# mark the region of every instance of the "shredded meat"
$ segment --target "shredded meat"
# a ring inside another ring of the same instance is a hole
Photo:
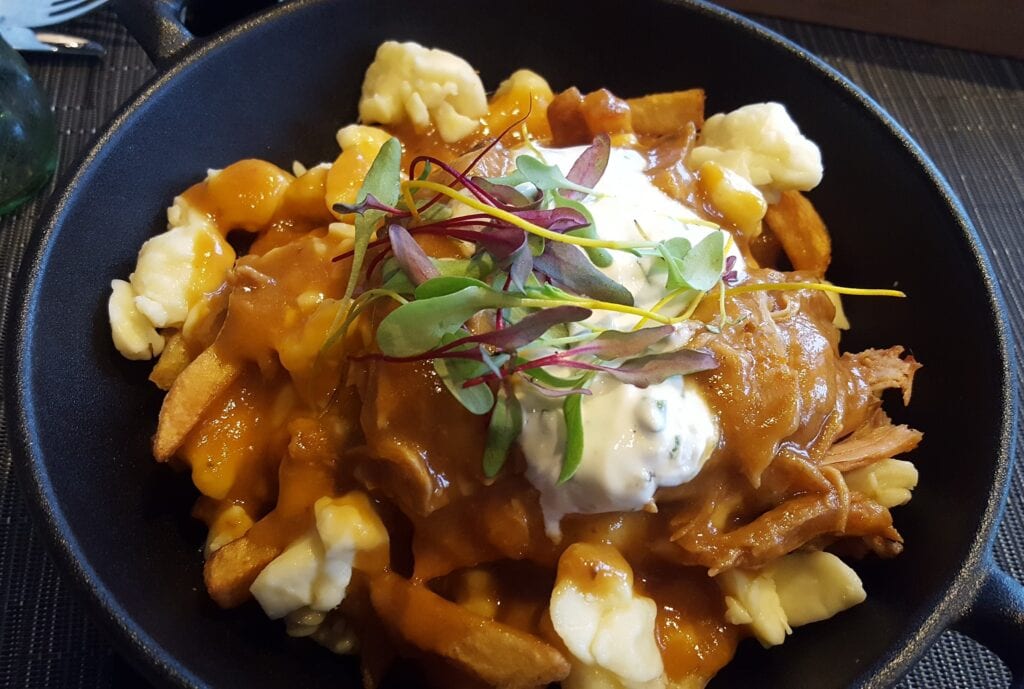
[[[853,470],[887,458],[893,457],[913,450],[920,442],[923,436],[921,432],[904,425],[892,425],[886,414],[879,409],[873,422],[862,427],[846,438],[832,446],[820,463],[834,467],[844,472]]]
[[[849,367],[842,364],[838,349],[838,332],[831,323],[835,310],[828,298],[820,292],[756,292],[737,296],[727,305],[727,315],[736,325],[725,328],[720,336],[710,336],[706,343],[719,361],[718,369],[699,376],[709,401],[721,418],[725,454],[756,488],[762,475],[785,444],[809,455],[820,455],[842,429],[842,422],[849,406],[855,408],[868,401],[868,388],[858,379],[850,377]],[[781,281],[783,274],[765,270],[759,278],[767,282]],[[697,315],[709,321],[717,315],[717,303]]]
[[[872,348],[856,354],[846,354],[842,357],[854,368],[859,370],[873,393],[880,394],[884,389],[897,388],[902,390],[903,405],[909,404],[911,398],[914,374],[921,366],[912,355],[902,357],[904,349],[901,345],[882,350]]]
[[[451,395],[437,377],[429,363],[396,363],[370,362],[356,384],[363,404],[360,419],[366,442],[365,451],[354,454],[353,459],[358,461],[357,476],[369,489],[380,492],[399,505],[409,514],[426,515],[443,506],[457,495],[467,495],[483,484],[480,456],[486,437],[486,417],[472,415]]]
[[[721,366],[705,375],[706,391],[721,420],[724,447],[698,477],[686,486],[659,492],[658,502],[674,504],[672,541],[680,550],[680,562],[708,567],[711,574],[735,567],[757,567],[799,548],[823,548],[839,541],[889,557],[901,551],[901,540],[887,508],[847,489],[842,472],[911,450],[921,441],[921,432],[893,424],[880,408],[882,390],[899,387],[907,400],[918,364],[899,347],[840,356],[831,303],[819,292],[744,293],[730,302],[727,314],[736,325],[723,329],[721,336],[703,335],[700,344],[714,350]],[[787,279],[772,271],[762,271],[754,278],[764,282]]]

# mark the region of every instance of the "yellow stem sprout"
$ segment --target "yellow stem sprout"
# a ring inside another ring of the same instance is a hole
[[[760,291],[785,291],[814,290],[854,296],[881,296],[905,298],[906,294],[901,291],[893,289],[877,289],[844,287],[826,283],[813,283],[792,282],[788,283],[750,283],[731,288],[726,291],[727,296]]]

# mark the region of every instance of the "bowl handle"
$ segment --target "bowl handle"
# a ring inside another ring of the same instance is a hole
[[[113,0],[113,4],[119,17],[159,70],[166,68],[194,38],[193,34],[186,28],[182,20],[186,0]]]
[[[1006,663],[1013,676],[1012,689],[1024,689],[1024,585],[998,567],[989,553],[980,583],[973,600],[955,627],[992,650]]]

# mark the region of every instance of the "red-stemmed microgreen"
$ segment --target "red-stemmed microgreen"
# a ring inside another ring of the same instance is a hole
[[[395,258],[399,266],[416,286],[441,275],[440,271],[429,257],[405,228],[393,222],[388,229],[388,235]]]
[[[355,214],[360,215],[364,214],[368,211],[378,211],[394,218],[402,218],[410,216],[410,212],[384,203],[380,201],[370,192],[363,196],[354,204],[335,203],[332,207],[335,212],[343,214]]]
[[[514,187],[493,182],[483,177],[475,176],[471,178],[472,183],[492,196],[501,206],[510,211],[533,210],[539,208],[544,199],[544,195],[539,191],[530,198]]]
[[[508,125],[505,129],[490,141],[487,145],[482,148],[461,173],[462,177],[468,176],[484,157],[494,149],[502,139],[516,127],[526,122],[532,109],[532,100],[527,112],[522,117]],[[429,158],[419,157],[410,162],[408,176],[409,180],[426,181],[429,176],[431,163]],[[436,194],[428,201],[416,210],[416,215],[421,214],[434,207],[441,200],[442,195]],[[415,172],[419,162],[424,162],[424,172],[417,178]]]
[[[728,287],[737,283],[739,279],[738,272],[735,266],[736,264],[736,255],[730,255],[726,257],[723,271],[721,279],[723,284]]]
[[[465,358],[458,356],[459,352],[450,352],[451,356],[439,356],[432,359],[434,369],[440,379],[452,395],[471,413],[481,415],[488,413],[493,407],[495,400],[494,395],[490,387],[486,385],[468,387],[464,385],[465,381],[494,371],[491,365],[482,358],[482,347],[477,347]],[[459,339],[456,334],[448,334],[445,339],[450,340]]]
[[[533,265],[536,270],[571,292],[602,301],[632,306],[634,302],[632,293],[622,285],[609,278],[590,261],[578,247],[563,243],[551,242],[542,255],[533,258]]]

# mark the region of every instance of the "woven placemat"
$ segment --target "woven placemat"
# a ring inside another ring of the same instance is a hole
[[[911,42],[782,21],[765,20],[768,25],[816,53],[867,90],[903,124],[938,164],[964,203],[982,235],[1004,289],[1014,328],[1014,345],[1018,358],[1024,350],[1024,245],[1018,239],[1024,215],[1024,63]],[[110,645],[104,632],[96,627],[74,591],[56,569],[32,523],[12,472],[4,418],[0,413],[0,687],[104,689],[147,686]],[[60,167],[66,171],[111,116],[154,72],[150,62],[109,10],[102,10],[60,28],[100,42],[109,50],[102,60],[29,56],[32,74],[53,99],[60,133]],[[905,688],[993,689],[1009,685],[1009,673],[998,659],[966,637],[948,631],[900,685]],[[0,326],[10,305],[11,285],[42,203],[41,198],[0,222]],[[1014,477],[1010,504],[999,532],[995,555],[1002,567],[1024,580],[1024,481],[1019,473]]]

